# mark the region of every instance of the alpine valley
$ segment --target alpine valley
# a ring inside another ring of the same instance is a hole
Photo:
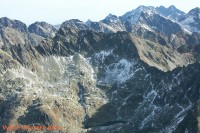
[[[36,22],[27,27],[23,22],[16,20],[12,20],[6,17],[0,18],[0,125],[37,125],[48,126],[52,125],[64,127],[62,131],[50,131],[46,130],[38,131],[28,131],[20,129],[15,130],[16,133],[38,132],[67,133],[181,133],[200,133],[200,25],[200,8],[195,8],[186,13],[178,9],[174,6],[164,7],[139,6],[139,7],[120,16],[110,14],[102,20],[98,22],[94,22],[90,20],[83,22],[76,19],[68,20],[59,25],[53,26],[45,22]],[[0,127],[0,133],[9,132]]]

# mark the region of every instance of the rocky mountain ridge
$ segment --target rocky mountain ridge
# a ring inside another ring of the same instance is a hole
[[[187,14],[182,11],[181,11],[174,6],[173,5],[166,8],[162,6],[158,7],[146,6],[140,6],[137,8],[124,14],[125,15],[119,16],[120,17],[110,14],[102,20],[98,22],[94,22],[90,21],[90,23],[88,23],[89,21],[85,23],[83,22],[78,22],[80,25],[86,27],[87,24],[92,30],[99,31],[107,33],[111,33],[119,31],[125,31],[132,32],[132,30],[130,28],[134,25],[138,25],[141,20],[141,15],[143,14],[147,14],[148,17],[156,14],[160,17],[164,17],[164,19],[168,19],[173,22],[175,21],[176,23],[180,24],[180,26],[187,29],[188,31],[193,32],[197,32],[198,26],[196,30],[187,27],[189,23],[180,22],[185,18],[186,20],[186,18],[191,20],[192,18],[188,17],[191,16],[191,12],[195,12],[196,11],[194,18],[194,19],[199,17],[198,12],[198,8],[195,8],[188,12]],[[61,27],[63,26],[70,27],[70,25],[67,25],[67,21],[63,23]],[[76,22],[77,21],[70,20],[70,22],[75,24]],[[149,25],[147,23],[147,27],[153,27],[155,26]],[[162,30],[160,27],[159,30]],[[140,22],[143,23],[144,25],[144,22]],[[197,23],[196,26],[198,25]]]
[[[122,24],[122,18],[115,16],[111,14],[99,23],[88,21],[86,24],[78,20],[72,20],[64,22],[58,31],[50,25],[46,23],[36,23],[28,27],[21,22],[4,18],[0,19],[0,48],[0,93],[0,123],[3,125],[42,125],[44,126],[55,125],[64,127],[63,132],[71,133],[78,132],[112,133],[117,132],[123,133],[142,132],[162,133],[160,132],[177,133],[189,132],[194,133],[199,133],[199,82],[200,78],[199,51],[199,34],[194,32],[192,33],[184,31],[181,25],[153,12],[157,12],[155,8],[141,6],[137,8],[140,12],[137,21],[131,21],[136,14],[133,12],[126,13]],[[165,13],[169,16],[176,13],[183,14],[172,6],[167,9],[175,13]],[[0,128],[1,133],[6,131]],[[20,130],[18,132],[25,132]],[[172,28],[166,28],[172,26]]]

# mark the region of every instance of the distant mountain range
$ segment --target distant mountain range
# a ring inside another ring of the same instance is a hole
[[[0,123],[3,125],[37,125],[48,126],[52,125],[64,127],[60,132],[73,133],[103,133],[200,133],[200,65],[200,8],[195,8],[187,13],[182,12],[174,6],[166,7],[139,6],[139,7],[120,16],[110,14],[97,23],[90,20],[84,22],[77,19],[68,20],[59,25],[54,26],[44,22],[36,22],[28,26],[19,20],[12,20],[6,17],[0,18]],[[16,132],[30,132],[20,129],[16,129]],[[7,132],[2,128],[0,128],[0,132]],[[40,132],[49,132],[47,129]]]
[[[152,23],[154,23],[156,18],[162,19],[162,21],[169,21],[169,23],[176,23],[189,32],[197,32],[199,33],[198,29],[199,21],[200,8],[195,8],[193,9],[187,14],[182,11],[181,11],[174,6],[169,6],[171,7],[166,8],[162,6],[158,7],[154,7],[150,6],[149,7],[145,6],[139,6],[139,7],[133,10],[128,12],[121,16],[117,16],[110,14],[104,19],[98,22],[93,22],[89,20],[85,23],[78,20],[69,20],[65,22],[61,25],[61,27],[65,26],[66,27],[75,26],[80,29],[88,29],[100,32],[110,33],[114,33],[118,31],[123,31],[134,32],[135,27],[143,25],[143,27],[149,27],[149,29],[153,29],[158,28],[157,25],[153,25]],[[161,22],[158,19],[158,23],[162,24],[165,22]],[[166,27],[168,26],[163,25]],[[161,30],[161,28],[158,29]]]

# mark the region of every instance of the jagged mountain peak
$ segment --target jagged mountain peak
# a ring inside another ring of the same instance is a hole
[[[174,5],[170,5],[168,8],[169,10],[173,10],[174,11],[178,10]]]
[[[196,32],[200,33],[200,8],[197,7],[191,10],[186,14],[181,16],[178,21],[179,21],[179,22],[182,26],[183,27],[192,32]]]
[[[175,14],[176,13],[182,15],[186,13],[178,9],[173,5],[170,6],[166,9],[170,12],[169,13],[173,14],[171,13]]]
[[[168,18],[172,20],[173,20],[177,21],[180,16],[185,14],[186,13],[178,9],[173,5],[172,5],[167,8],[163,6],[158,7],[148,6],[140,5],[142,6],[140,6],[133,10],[126,13],[122,16],[123,19],[127,19],[132,18],[133,23],[135,23],[139,18],[141,13],[144,13],[148,15],[146,16],[152,16],[154,14],[158,14]]]
[[[91,26],[92,21],[89,19],[85,22],[88,26]]]
[[[170,12],[168,13],[176,12],[181,14],[185,14],[186,13],[178,9],[173,5],[172,5],[167,8],[163,6],[156,7],[156,9],[159,13],[159,11],[163,12],[161,11]]]
[[[7,17],[4,17],[0,18],[1,25],[7,26],[12,25],[10,24],[16,20],[13,20]]]
[[[103,22],[108,23],[115,23],[119,22],[119,20],[118,16],[111,14],[109,14],[109,15],[105,17],[106,18],[102,20]]]
[[[61,24],[61,28],[64,27],[70,27],[68,28],[73,27],[74,27],[80,30],[90,30],[90,27],[85,23],[84,22],[77,19],[72,19],[68,20],[64,22]]]
[[[138,26],[144,28],[149,31],[158,31],[165,35],[169,37],[172,35],[170,34],[176,33],[180,31],[182,31],[179,25],[173,22],[172,20],[165,17],[167,15],[161,15],[163,14],[158,11],[159,8],[162,11],[160,8],[163,8],[163,13],[164,11],[168,13],[169,12],[167,8],[163,7],[157,8],[150,6],[139,6],[139,7],[132,11],[128,12],[124,15],[122,17],[123,24],[125,25],[127,31],[129,32],[133,32],[137,31],[138,27],[137,29]],[[169,13],[170,15],[175,13]]]
[[[57,29],[52,26],[52,25],[47,23],[43,21],[41,22],[38,21],[34,23],[30,25],[29,25],[28,29],[30,33],[34,33],[38,35],[46,38],[53,37],[54,37],[56,32],[57,32]]]
[[[118,18],[117,16],[110,13],[109,15],[104,18],[107,19],[112,19],[115,18],[113,19]]]
[[[121,17],[125,17],[134,16],[137,14],[141,14],[139,13],[144,12],[155,11],[155,7],[151,6],[144,6],[142,5],[140,6],[135,9],[133,9],[133,10],[126,13]]]
[[[32,24],[35,24],[43,26],[48,25],[52,25],[48,23],[43,21],[37,21]]]
[[[140,11],[149,10],[155,10],[155,7],[151,6],[147,6],[141,5],[139,6],[134,10]]]
[[[193,9],[188,12],[188,15],[192,15],[196,17],[200,17],[200,8],[198,7],[197,7]]]
[[[1,22],[9,23],[7,22],[12,21],[14,21],[7,17],[2,17],[0,18]]]
[[[178,9],[173,5],[172,5],[167,8],[163,6],[157,7],[156,6],[156,11],[161,15],[170,19],[177,21],[178,20],[180,16],[186,14],[184,12]]]
[[[141,13],[145,13],[146,14],[151,15],[156,13],[155,7],[149,6],[139,6],[139,7],[133,10],[128,12],[123,15],[122,14],[122,19],[123,21],[127,21],[127,19],[129,23],[133,24],[137,22],[138,22],[139,19],[141,15]]]
[[[1,28],[6,27],[13,28],[18,30],[22,32],[28,32],[26,24],[18,20],[13,20],[9,18],[5,17],[1,17],[3,18],[0,18],[0,27],[3,27]]]
[[[61,26],[67,23],[72,23],[70,24],[75,23],[84,23],[84,22],[78,19],[71,19],[69,20],[68,20],[62,23]]]

